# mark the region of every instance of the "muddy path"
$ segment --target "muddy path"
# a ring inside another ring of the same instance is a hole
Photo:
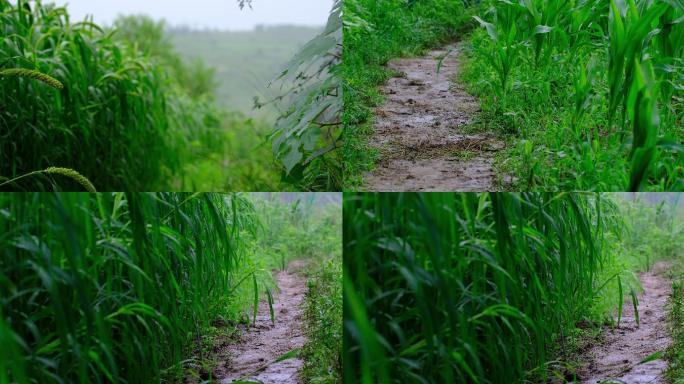
[[[434,50],[422,57],[397,59],[389,63],[388,67],[400,75],[389,80],[382,90],[386,97],[386,103],[377,109],[371,146],[379,149],[380,155],[376,169],[365,175],[366,184],[363,189],[370,191],[492,191],[496,189],[493,165],[495,152],[503,148],[504,144],[493,136],[480,134],[468,135],[460,131],[480,110],[477,100],[466,92],[461,85],[455,82],[459,72],[461,44],[452,44],[442,49]],[[441,67],[437,72],[438,61],[449,52]]]
[[[274,273],[274,278],[279,288],[279,293],[274,294],[275,326],[271,321],[268,303],[264,300],[260,301],[256,323],[243,329],[238,343],[224,346],[218,353],[219,363],[214,372],[217,382],[226,384],[231,383],[240,379],[261,382],[265,384],[294,384],[299,383],[298,372],[303,365],[303,361],[298,358],[289,359],[278,363],[272,364],[255,374],[252,374],[265,365],[273,362],[284,354],[294,349],[303,347],[307,339],[302,331],[303,315],[302,305],[307,289],[305,278],[297,272],[304,266],[302,261],[293,261],[286,270]]]
[[[595,346],[590,352],[590,363],[579,372],[583,383],[594,384],[609,380],[620,383],[638,384],[645,383],[657,384],[665,383],[663,375],[667,367],[667,361],[660,359],[640,365],[636,365],[645,358],[654,353],[665,350],[671,341],[667,329],[667,312],[666,305],[671,289],[671,283],[665,274],[670,264],[663,262],[658,262],[650,272],[640,273],[639,276],[644,292],[638,295],[639,304],[638,309],[641,324],[638,328],[631,298],[625,301],[623,315],[619,329],[607,329],[605,343]]]

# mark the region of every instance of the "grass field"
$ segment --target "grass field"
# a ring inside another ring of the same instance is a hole
[[[212,376],[217,335],[230,335],[256,318],[256,306],[275,292],[271,271],[280,269],[293,260],[308,260],[311,267],[309,300],[325,312],[317,313],[309,303],[306,331],[311,334],[305,357],[308,382],[323,374],[340,377],[341,331],[329,327],[330,322],[341,324],[341,203],[314,195],[295,196],[291,201],[274,194],[268,197],[247,194],[105,193],[98,194],[60,193],[4,193],[0,195],[0,293],[3,299],[0,303],[0,383],[122,382],[135,383],[162,382],[199,382]]]
[[[586,190],[609,191],[637,190],[666,191],[682,189],[684,177],[682,157],[683,124],[682,101],[682,56],[681,37],[684,32],[680,19],[684,11],[680,2],[622,1],[571,1],[535,0],[518,2],[419,0],[406,2],[393,0],[370,1],[352,0],[345,3],[348,22],[345,30],[346,134],[345,164],[348,170],[347,188],[357,189],[363,184],[362,173],[372,169],[376,160],[368,145],[373,119],[372,108],[383,101],[377,89],[391,74],[383,68],[389,59],[420,53],[424,48],[440,46],[446,42],[458,40],[465,42],[465,69],[459,80],[480,99],[482,113],[474,118],[469,130],[496,133],[507,142],[507,149],[497,159],[498,174],[513,176],[514,184],[503,186],[512,190]]]
[[[671,203],[650,204],[644,199],[634,202],[625,197],[607,194],[471,193],[391,194],[355,193],[344,199],[345,383],[448,382],[495,383],[528,382],[573,382],[578,367],[587,357],[582,354],[591,343],[587,339],[603,332],[602,324],[619,325],[624,303],[640,288],[634,272],[647,270],[657,260],[669,260],[676,265],[683,265],[681,250],[684,240],[681,208],[678,212]],[[672,311],[673,327],[679,327],[681,309],[675,298]],[[681,348],[674,345],[670,365],[677,368],[681,363]]]
[[[249,33],[193,32],[176,29],[172,37],[164,24],[143,16],[122,16],[107,30],[91,22],[70,20],[67,8],[53,6],[50,2],[0,0],[0,26],[7,38],[0,42],[0,123],[4,129],[0,141],[0,189],[5,190],[82,190],[86,186],[106,191],[132,190],[136,191],[183,190],[222,191],[339,190],[341,167],[333,154],[339,135],[336,122],[341,103],[335,101],[338,87],[327,75],[336,62],[320,59],[337,48],[333,38],[341,19],[333,16],[325,35],[313,28],[281,27],[265,28]],[[266,104],[262,112],[251,112],[257,88],[262,90],[278,73],[284,76],[259,101]],[[196,58],[211,53],[206,64]]]

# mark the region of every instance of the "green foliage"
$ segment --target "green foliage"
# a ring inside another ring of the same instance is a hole
[[[73,25],[68,23],[65,9],[22,0],[16,6],[2,0],[0,4],[0,20],[5,38],[0,43],[0,66],[12,68],[21,68],[45,73],[64,84],[64,90],[56,90],[23,78],[0,79],[0,124],[4,133],[0,143],[0,174],[8,178],[51,166],[57,166],[77,169],[101,189],[127,189],[142,190],[141,183],[156,180],[161,160],[167,147],[164,136],[168,130],[168,120],[164,115],[161,74],[157,68],[151,67],[143,58],[125,51],[106,34],[87,23]],[[128,96],[134,89],[136,94]]]
[[[160,64],[168,69],[170,77],[181,87],[185,90],[190,97],[195,98],[204,96],[212,98],[217,86],[214,69],[206,67],[202,60],[196,59],[190,63],[186,63],[176,51],[172,37],[167,31],[167,27],[164,21],[157,22],[147,16],[121,16],[114,23],[115,37],[128,44],[132,44],[134,49],[147,56],[159,61]]]
[[[362,174],[372,168],[377,154],[369,150],[368,141],[372,131],[373,108],[382,102],[382,96],[377,88],[391,76],[383,66],[394,57],[418,53],[422,50],[456,38],[468,14],[461,1],[443,0],[420,0],[416,1],[394,0],[346,0],[343,5],[344,11],[344,59],[341,71],[341,75],[344,80],[343,86],[344,110],[342,117],[344,136],[342,154],[345,172],[343,188],[348,189],[358,188],[362,182]]]
[[[671,333],[673,342],[668,349],[666,355],[669,363],[666,376],[672,384],[680,384],[684,383],[684,293],[684,279],[680,275],[673,284],[673,291],[668,303],[669,304],[668,319],[670,325],[669,329]]]
[[[517,144],[510,146],[500,167],[502,172],[512,172],[519,177],[515,189],[591,190],[681,190],[684,168],[681,157],[684,128],[682,121],[682,40],[672,40],[684,36],[684,26],[681,22],[684,9],[678,1],[658,2],[645,0],[605,1],[526,0],[521,2],[489,1],[477,19],[483,28],[472,35],[473,51],[464,79],[481,99],[484,112],[479,123],[512,135]]]
[[[271,128],[240,115],[219,111],[213,101],[214,73],[199,62],[187,63],[181,60],[165,33],[164,25],[143,17],[119,18],[114,29],[106,31],[90,21],[71,23],[66,9],[36,1],[21,0],[15,5],[7,0],[0,0],[0,24],[5,38],[0,42],[0,121],[0,177],[14,179],[37,170],[55,167],[74,169],[91,181],[99,190],[157,190],[202,188],[206,190],[277,190],[280,184],[278,169],[268,149],[261,145]],[[12,184],[13,189],[78,189],[80,185],[48,177],[23,178],[21,184]]]
[[[341,226],[339,208],[338,204],[332,203],[326,205],[320,201],[326,195],[320,195],[313,193],[292,193],[285,195],[292,198],[289,202],[282,202],[280,194],[269,194],[262,199],[256,199],[255,204],[258,215],[263,218],[261,222],[261,240],[258,244],[258,252],[264,259],[268,260],[267,267],[271,269],[285,270],[289,262],[295,259],[310,259],[315,260],[326,259],[330,257],[341,257],[338,240],[340,236]]]
[[[677,257],[680,249],[684,249],[684,225],[681,221],[681,214],[677,212],[677,202],[673,203],[661,202],[657,204],[651,204],[635,196],[635,198],[620,202],[625,216],[625,231],[619,239],[615,241],[616,251],[626,263],[630,270],[641,271],[649,271],[658,260],[670,260]]]
[[[444,382],[507,383],[528,380],[544,382],[559,368],[553,359],[576,348],[574,327],[576,323],[592,316],[597,300],[607,292],[603,271],[615,263],[606,233],[619,233],[622,219],[615,204],[599,195],[567,194],[353,194],[344,199],[344,249],[345,383]],[[612,296],[614,307],[625,298]]]
[[[270,136],[274,158],[279,160],[283,167],[283,179],[303,190],[340,190],[342,182],[342,168],[337,149],[341,144],[340,116],[343,110],[343,102],[341,82],[339,75],[340,65],[342,61],[342,0],[335,0],[326,26],[323,32],[303,46],[299,52],[293,57],[273,82],[286,90],[273,100],[281,113]]]
[[[341,242],[338,242],[338,253],[329,255],[322,261],[317,262],[313,272],[309,279],[309,289],[307,293],[305,304],[305,315],[306,321],[305,332],[309,340],[303,350],[302,356],[306,362],[301,375],[306,383],[327,384],[335,384],[342,383],[342,358],[343,342],[342,335],[343,307]]]
[[[175,39],[169,34],[163,21],[157,22],[145,16],[128,16],[117,19],[114,26],[115,34],[124,44],[144,55],[165,71],[174,95],[168,102],[167,109],[173,113],[171,124],[175,135],[169,137],[181,167],[181,171],[166,170],[172,182],[164,185],[175,190],[283,190],[287,188],[280,184],[278,169],[268,150],[263,144],[270,130],[266,123],[245,118],[241,113],[231,113],[219,108],[214,93],[218,83],[215,69],[206,67],[202,60],[197,58],[191,61],[183,60],[174,45]]]
[[[218,318],[241,319],[249,305],[234,306],[244,302],[239,297],[252,295],[251,289],[239,286],[246,272],[261,286],[269,282],[271,275],[258,267],[250,246],[258,224],[252,203],[242,195],[189,194],[73,194],[0,194],[0,298],[0,340],[4,340],[0,362],[0,381],[21,383],[98,382],[147,383],[179,376],[210,323]]]

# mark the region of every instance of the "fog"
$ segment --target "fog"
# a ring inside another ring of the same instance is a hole
[[[293,25],[320,26],[324,25],[333,4],[333,0],[253,0],[253,8],[240,10],[236,0],[95,0],[54,0],[59,5],[67,5],[72,21],[79,21],[91,14],[97,24],[110,25],[117,16],[123,14],[145,14],[157,19],[166,19],[170,25],[179,26],[185,26],[202,29],[206,28],[228,30],[250,30],[259,25],[279,25],[286,24]]]

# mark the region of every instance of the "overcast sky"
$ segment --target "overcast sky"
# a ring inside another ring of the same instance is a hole
[[[93,15],[96,23],[108,25],[120,14],[146,14],[156,19],[165,19],[172,25],[183,25],[200,28],[212,28],[236,30],[247,30],[252,29],[257,25],[292,24],[296,25],[319,26],[326,24],[328,14],[332,7],[332,0],[253,0],[253,9],[240,10],[236,0],[53,0],[60,5],[67,4],[72,22],[81,20],[87,15]]]

